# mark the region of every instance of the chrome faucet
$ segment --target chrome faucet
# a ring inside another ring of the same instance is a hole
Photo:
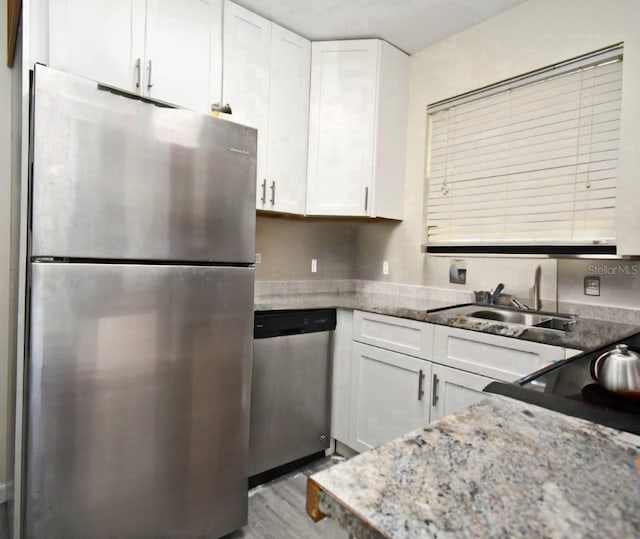
[[[541,302],[540,290],[541,286],[541,267],[542,266],[538,265],[535,271],[534,280],[533,290],[534,300],[534,309],[539,311],[542,307]]]
[[[503,283],[499,283],[491,294],[490,299],[490,304],[491,304],[495,305],[497,300],[501,293],[504,289],[504,285]]]
[[[504,287],[504,283],[499,283],[489,297],[489,303],[493,305],[501,304],[502,305],[509,305],[514,307],[519,310],[530,310],[530,308],[517,299],[515,296],[508,294],[502,294]]]

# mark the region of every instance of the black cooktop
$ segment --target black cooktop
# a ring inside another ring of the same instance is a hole
[[[606,390],[593,381],[590,371],[591,363],[601,354],[614,348],[616,344],[627,344],[630,349],[640,353],[640,332],[630,337],[559,363],[546,367],[511,384],[495,382],[486,386],[485,391],[500,394],[563,413],[636,434],[640,434],[640,400],[621,397]]]

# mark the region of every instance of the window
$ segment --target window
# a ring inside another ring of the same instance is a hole
[[[427,213],[426,252],[587,253],[615,253],[615,203],[622,78],[622,46],[618,45],[433,105],[428,106]]]

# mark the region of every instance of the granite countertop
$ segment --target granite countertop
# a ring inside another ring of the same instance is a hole
[[[374,538],[543,537],[601,537],[640,538],[640,437],[635,436],[504,397],[490,396],[486,400],[378,448],[310,477],[307,490],[307,510],[315,521],[325,515],[337,520],[355,539]]]
[[[436,299],[418,299],[381,294],[354,292],[336,293],[280,294],[258,297],[254,306],[256,310],[295,309],[333,307],[359,310],[453,327],[575,349],[589,351],[624,338],[640,331],[640,326],[580,317],[568,332],[527,327],[495,321],[475,319],[463,316],[454,316],[449,313],[438,313],[439,309],[456,306],[452,302]]]
[[[387,294],[382,294],[355,292],[343,292],[337,293],[281,294],[257,297],[254,306],[255,310],[263,310],[286,309],[336,307],[373,312],[417,320],[423,319],[427,311],[444,308],[452,306],[451,301],[431,299],[426,300],[392,296]]]
[[[587,318],[577,318],[569,331],[561,331],[522,326],[487,320],[482,320],[461,316],[457,316],[447,313],[432,312],[425,315],[424,320],[426,322],[499,335],[517,338],[524,340],[587,351],[594,350],[600,347],[627,337],[640,331],[640,327],[635,325]]]

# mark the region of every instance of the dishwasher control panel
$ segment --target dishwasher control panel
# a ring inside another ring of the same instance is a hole
[[[254,339],[266,338],[287,335],[291,335],[335,330],[336,324],[336,313],[335,309],[307,309],[303,310],[290,310],[256,311],[254,317]]]

